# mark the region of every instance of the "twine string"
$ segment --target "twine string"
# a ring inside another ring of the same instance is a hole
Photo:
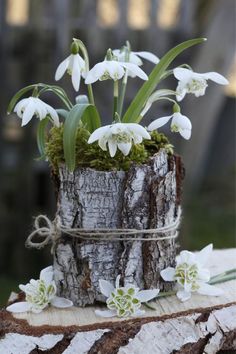
[[[26,247],[40,249],[51,243],[55,245],[63,233],[71,237],[87,241],[158,241],[174,239],[178,236],[178,228],[180,224],[181,214],[181,208],[179,208],[176,219],[173,222],[161,227],[150,229],[123,229],[101,228],[94,229],[74,228],[69,228],[60,224],[56,217],[52,222],[46,215],[39,215],[35,218],[34,229],[28,237],[26,241]],[[35,241],[34,238],[37,235],[43,239],[42,241]],[[138,236],[140,235],[146,235],[150,237]]]

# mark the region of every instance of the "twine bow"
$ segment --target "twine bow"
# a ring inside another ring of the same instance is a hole
[[[51,242],[54,246],[63,233],[67,235],[81,240],[90,241],[158,241],[174,239],[178,236],[178,229],[181,217],[181,208],[179,208],[176,219],[171,223],[170,223],[165,226],[152,229],[145,229],[141,230],[135,229],[120,229],[102,228],[94,229],[74,228],[70,228],[60,225],[56,217],[52,222],[46,215],[39,215],[35,218],[34,229],[28,237],[26,241],[26,247],[41,249]],[[42,237],[44,241],[38,242],[33,240],[36,235]],[[152,235],[149,237],[143,237],[138,235]],[[163,235],[170,233],[164,237]],[[44,226],[41,226],[43,222]]]

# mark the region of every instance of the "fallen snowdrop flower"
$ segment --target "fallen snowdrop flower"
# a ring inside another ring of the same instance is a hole
[[[144,80],[148,80],[148,77],[142,69],[141,69],[136,65],[132,63],[120,62],[113,60],[105,60],[102,62],[98,63],[90,70],[86,76],[85,84],[91,84],[99,80],[101,81],[109,79],[116,81],[122,78],[125,74],[126,69],[135,76],[137,76]]]
[[[18,313],[30,311],[34,313],[39,313],[49,305],[59,308],[65,308],[73,306],[72,301],[61,297],[56,296],[56,285],[53,279],[53,267],[49,266],[40,272],[40,279],[38,280],[31,279],[29,283],[25,285],[19,285],[19,288],[25,293],[26,297],[25,296],[26,301],[14,303],[6,308],[8,312]]]
[[[99,283],[101,293],[107,298],[106,303],[109,310],[95,310],[95,314],[102,317],[112,317],[116,316],[120,317],[137,316],[143,315],[145,312],[144,310],[140,310],[141,304],[155,298],[159,294],[159,289],[141,290],[135,287],[131,284],[121,288],[119,284],[120,280],[120,275],[118,275],[116,279],[115,287],[109,282],[100,278]]]
[[[171,131],[174,132],[179,132],[182,137],[187,140],[189,140],[191,136],[192,125],[191,122],[188,117],[187,117],[183,115],[179,112],[174,112],[172,115],[164,117],[159,118],[150,123],[147,129],[151,131],[155,130],[166,124],[170,119],[171,121]]]
[[[22,126],[25,126],[33,117],[35,115],[41,120],[45,118],[48,114],[50,116],[53,122],[56,126],[59,126],[59,118],[57,113],[55,109],[50,106],[37,97],[29,97],[21,100],[17,103],[14,109],[14,112],[16,112],[18,116],[22,119]]]
[[[210,277],[210,271],[204,266],[211,255],[213,247],[211,243],[199,252],[195,254],[191,252],[185,250],[180,252],[180,255],[176,257],[176,268],[168,267],[161,271],[161,277],[166,281],[177,281],[178,285],[177,297],[182,301],[185,301],[191,298],[191,293],[196,292],[203,295],[215,296],[219,296],[223,294],[222,290],[212,285],[208,284]]]
[[[211,80],[217,83],[222,85],[226,85],[230,82],[223,76],[218,73],[214,72],[201,73],[197,73],[191,70],[184,68],[176,68],[173,72],[176,79],[180,80],[176,89],[177,94],[176,97],[179,102],[184,98],[187,93],[193,93],[196,97],[203,96],[208,85],[206,80]]]
[[[93,132],[89,138],[88,143],[90,144],[98,140],[98,143],[102,150],[107,151],[107,145],[108,143],[109,152],[111,157],[114,157],[117,151],[117,147],[126,157],[128,155],[132,146],[132,143],[137,144],[141,143],[143,139],[151,139],[149,134],[144,127],[138,124],[134,123],[114,123],[114,124],[101,127],[97,129]]]

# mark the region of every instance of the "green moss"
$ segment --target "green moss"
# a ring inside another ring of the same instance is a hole
[[[90,133],[84,128],[80,127],[77,132],[76,145],[76,163],[77,167],[89,167],[94,169],[107,171],[112,170],[123,170],[125,171],[129,169],[132,163],[141,164],[145,163],[149,157],[158,152],[161,148],[165,148],[169,154],[173,154],[173,148],[164,134],[156,132],[157,131],[151,133],[152,140],[144,140],[142,144],[133,145],[128,156],[124,156],[119,150],[112,159],[108,151],[103,151],[99,146],[97,142],[90,144],[87,143]],[[59,127],[54,127],[50,129],[48,141],[46,145],[46,154],[53,168],[55,173],[57,173],[59,164],[64,162],[63,141],[63,126]]]

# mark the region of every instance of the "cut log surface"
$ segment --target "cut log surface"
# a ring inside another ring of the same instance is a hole
[[[112,354],[164,354],[183,353],[196,354],[201,353],[214,354],[221,350],[236,350],[236,280],[216,285],[224,290],[224,295],[217,297],[204,296],[193,294],[189,301],[182,303],[174,296],[159,299],[151,303],[157,310],[143,309],[147,310],[143,317],[125,319],[113,318],[109,319],[97,317],[94,313],[96,307],[61,309],[49,308],[39,314],[26,313],[20,314],[10,314],[4,308],[0,313],[0,354],[25,354],[44,353],[53,354],[83,354],[87,353]],[[214,251],[209,261],[209,266],[212,276],[235,267],[236,249]]]
[[[165,150],[161,150],[157,154],[150,158],[147,164],[139,165],[133,165],[127,172],[119,171],[104,172],[86,168],[78,169],[71,173],[63,165],[60,169],[60,186],[58,196],[58,204],[57,219],[63,225],[70,228],[98,229],[100,228],[153,229],[173,223],[176,219],[179,208],[182,181],[183,177],[183,168],[180,157],[174,156],[169,157]],[[63,235],[54,249],[54,262],[55,280],[58,288],[59,294],[72,300],[75,305],[82,306],[105,300],[99,289],[99,279],[105,279],[114,283],[116,276],[121,273],[121,280],[124,285],[131,283],[141,288],[159,288],[163,290],[171,289],[171,284],[164,283],[160,276],[160,271],[168,266],[174,266],[176,251],[176,243],[174,239],[159,241],[90,241],[83,241]],[[174,236],[174,230],[162,236]]]

